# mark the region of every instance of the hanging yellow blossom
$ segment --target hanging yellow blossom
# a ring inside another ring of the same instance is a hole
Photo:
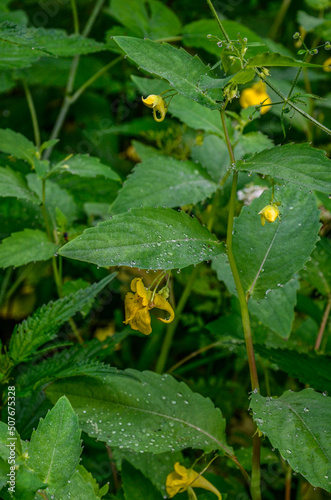
[[[255,106],[263,104],[260,110],[261,114],[265,114],[271,107],[270,105],[266,106],[265,104],[271,104],[271,100],[269,96],[266,91],[266,86],[265,82],[261,82],[255,83],[252,87],[244,89],[241,93],[240,99],[240,103],[241,107],[245,109],[250,106]]]
[[[150,310],[155,307],[156,308],[167,311],[170,315],[168,319],[158,318],[161,321],[165,323],[169,323],[173,321],[175,315],[171,306],[164,297],[163,294],[154,292],[146,288],[143,283],[142,278],[135,278],[131,283],[131,290],[135,293],[127,292],[125,299],[125,324],[129,324],[133,330],[137,330],[146,335],[148,335],[152,332]]]
[[[222,496],[220,492],[207,480],[191,468],[187,469],[178,462],[174,463],[174,470],[167,476],[166,483],[166,490],[169,498],[173,498],[176,494],[181,493],[191,488],[201,488],[209,491],[214,493],[219,500],[222,500]]]
[[[264,227],[266,221],[270,223],[275,221],[280,215],[280,212],[276,203],[272,203],[272,204],[265,206],[259,213],[261,216],[261,222]]]
[[[327,59],[326,59],[323,64],[323,70],[326,72],[331,72],[331,57]]]
[[[148,107],[153,109],[153,114],[154,120],[158,122],[162,122],[164,120],[167,110],[167,105],[164,99],[159,95],[155,95],[151,94],[153,95],[149,95],[146,99],[142,98],[143,103]],[[158,111],[160,116],[156,115]]]

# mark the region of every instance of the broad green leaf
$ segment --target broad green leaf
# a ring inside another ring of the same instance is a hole
[[[0,197],[14,197],[20,199],[25,199],[33,203],[38,203],[39,201],[35,195],[28,187],[24,177],[20,173],[13,170],[9,167],[4,168],[0,167]]]
[[[136,500],[162,500],[163,496],[162,495],[151,482],[150,480],[143,475],[140,471],[136,469],[128,462],[124,461],[122,468],[122,473],[121,475],[123,483],[124,494],[126,500],[132,500],[133,498]]]
[[[210,451],[218,449],[222,453],[232,453],[225,440],[225,422],[219,409],[216,409],[211,401],[197,393],[193,393],[184,383],[176,381],[173,377],[146,371],[144,373],[129,369],[121,372],[124,376],[84,377],[80,377],[58,381],[49,386],[46,390],[47,397],[54,403],[65,393],[79,417],[81,428],[91,436],[123,450],[127,449],[137,452],[146,452],[159,453],[180,450],[190,447]]]
[[[331,242],[326,237],[318,241],[316,247],[311,256],[311,260],[307,263],[305,267],[301,272],[301,276],[310,283],[323,295],[328,296],[331,292]]]
[[[293,58],[276,53],[264,52],[266,53],[256,55],[247,61],[245,68],[262,67],[272,67],[276,66],[287,67],[310,67],[319,68],[322,66],[316,64],[306,63],[302,61],[294,59]]]
[[[217,189],[217,185],[200,166],[190,161],[180,161],[170,157],[159,155],[148,159],[139,164],[134,168],[133,172],[127,179],[124,184],[111,208],[111,213],[116,214],[124,212],[132,208],[142,206],[152,207],[160,205],[170,207],[176,207],[201,201],[208,197]]]
[[[51,172],[51,174],[58,172],[64,171],[68,173],[82,177],[91,178],[98,176],[102,176],[111,180],[120,181],[120,177],[108,166],[102,163],[99,158],[87,155],[83,155],[77,154],[68,159],[61,162],[59,164],[55,165]]]
[[[220,109],[220,104],[206,92],[200,89],[199,84],[201,76],[206,74],[210,71],[209,67],[204,65],[197,55],[193,57],[182,48],[178,49],[166,43],[160,43],[154,42],[148,39],[145,40],[131,37],[120,37],[114,37],[114,39],[127,55],[131,59],[142,69],[167,80],[171,86],[181,94],[211,109]]]
[[[127,0],[125,3],[120,0],[112,0],[109,12],[123,25],[130,29],[133,36],[146,37],[153,39],[157,39],[171,37],[179,34],[181,29],[181,24],[175,13],[164,4],[157,0],[150,0],[146,1],[140,0]]]
[[[37,149],[32,142],[28,140],[25,136],[10,129],[0,129],[0,151],[6,153],[15,157],[15,158],[22,159],[26,161],[32,165],[37,153]]]
[[[299,283],[297,279],[293,279],[284,285],[272,290],[268,290],[265,297],[257,301],[250,297],[248,304],[249,312],[256,317],[259,321],[281,337],[287,339],[291,333],[291,329],[294,318],[294,309],[296,302],[297,291],[299,287]],[[213,259],[212,266],[217,273],[219,280],[225,283],[231,294],[238,296],[226,253],[222,254]]]
[[[309,353],[309,354],[290,349],[282,349],[268,348],[261,344],[256,344],[255,347],[258,354],[275,364],[282,370],[290,376],[296,378],[305,384],[309,384],[314,389],[324,392],[324,394],[331,394],[331,358],[317,353]]]
[[[39,230],[26,229],[20,232],[12,233],[9,237],[4,239],[0,245],[0,267],[5,268],[11,266],[18,267],[29,263],[30,262],[36,262],[50,259],[58,249],[58,245],[48,240],[47,234]]]
[[[197,145],[192,148],[192,159],[199,162],[208,172],[215,182],[219,182],[222,177],[226,174],[231,162],[226,144],[224,140],[213,134],[204,136],[202,145]]]
[[[182,95],[176,95],[171,101],[168,109],[168,113],[194,129],[213,133],[224,137],[219,111],[209,109],[194,101]],[[134,76],[130,77],[140,91],[145,96],[152,94],[158,94],[168,89],[168,85],[164,82],[160,80],[151,79]]]
[[[86,306],[101,290],[115,278],[116,274],[115,272],[99,282],[92,285],[88,288],[82,289],[71,295],[65,297],[54,302],[50,302],[35,311],[35,313],[18,325],[11,337],[8,350],[10,358],[16,363],[28,360],[37,350],[40,346],[53,339],[55,335],[62,325],[76,313]]]
[[[99,500],[100,497],[96,496],[96,495],[91,484],[85,480],[79,472],[75,471],[68,481],[67,484],[60,493],[61,500],[72,500],[73,498],[81,500]]]
[[[331,162],[322,150],[312,148],[307,144],[289,144],[282,146],[277,146],[269,150],[263,151],[244,161],[239,161],[235,166],[240,170],[247,170],[251,172],[257,172],[264,175],[269,175],[273,177],[283,179],[302,186],[327,193],[331,193]]]
[[[21,498],[25,500],[34,500],[37,490],[44,490],[47,486],[38,476],[35,472],[32,471],[24,465],[20,465],[16,477],[16,486],[15,491],[17,498]]]
[[[267,435],[273,447],[277,448],[283,457],[290,465],[295,472],[299,473],[310,483],[315,487],[320,487],[331,492],[331,452],[330,425],[331,399],[310,389],[306,389],[296,393],[287,390],[280,398],[265,398],[257,393],[252,395],[250,406],[253,412],[253,417],[260,430]]]
[[[81,54],[87,54],[105,49],[105,45],[92,39],[86,38],[80,35],[72,35],[68,36],[64,30],[56,29],[34,28],[27,28],[9,23],[3,23],[0,27],[0,39],[2,42],[7,41],[7,45],[11,46],[22,47],[24,55],[27,48],[31,50],[32,56],[36,52],[43,56],[51,55],[68,57]]]
[[[272,148],[274,145],[273,141],[269,137],[264,134],[260,132],[249,132],[249,133],[241,135],[240,139],[238,143],[235,148],[235,156],[240,159],[249,155],[249,156],[255,153],[259,153],[268,148]]]
[[[32,433],[31,440],[29,446],[29,452],[28,466],[37,473],[41,480],[49,485],[45,491],[51,495],[59,492],[65,487],[78,466],[80,455],[82,450],[80,438],[81,432],[78,426],[78,419],[71,406],[67,398],[63,396],[57,402],[53,409],[46,415],[45,419],[40,420],[37,430]]]
[[[46,55],[42,52],[37,50],[32,50],[27,47],[21,47],[11,44],[7,42],[0,41],[0,71],[7,70],[18,69],[30,67],[34,63],[41,57]]]
[[[98,484],[96,480],[92,475],[92,474],[85,469],[82,465],[79,465],[77,471],[84,480],[84,481],[92,486],[94,492],[98,498],[103,496],[108,492],[109,488],[109,483],[107,483],[100,489]]]
[[[93,263],[99,266],[106,266],[123,265],[147,269],[167,269],[182,268],[211,258],[222,251],[223,245],[218,242],[216,237],[212,234],[195,219],[183,212],[178,212],[168,208],[149,208],[133,209],[129,212],[113,216],[111,220],[103,222],[92,228],[86,229],[82,235],[63,246],[59,252],[62,256]]]
[[[319,215],[314,194],[299,188],[292,184],[283,187],[275,188],[275,199],[281,203],[280,210],[281,218],[272,223],[267,223],[262,227],[258,213],[269,203],[271,194],[267,191],[249,205],[243,208],[239,217],[234,220],[233,250],[244,288],[255,300],[263,299],[267,291],[275,289],[286,283],[304,266],[313,250],[318,238],[319,226]]]

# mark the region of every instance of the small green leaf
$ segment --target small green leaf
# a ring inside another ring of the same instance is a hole
[[[306,63],[302,61],[294,59],[288,56],[284,56],[278,53],[265,52],[265,53],[257,55],[250,59],[248,61],[245,66],[246,68],[263,67],[272,67],[276,66],[287,67],[306,67],[321,68],[321,65]]]
[[[299,10],[297,14],[297,19],[299,24],[308,32],[312,31],[317,27],[325,23],[325,19],[312,16],[307,14],[306,12]]]
[[[327,193],[331,193],[331,161],[326,156],[324,151],[313,148],[306,144],[289,144],[282,146],[277,146],[269,150],[262,151],[245,161],[241,161],[237,162],[236,167],[240,170],[247,170],[251,172],[257,172],[264,175],[269,175],[273,177],[283,179],[302,186]]]
[[[192,159],[199,162],[208,172],[214,181],[218,183],[223,176],[227,173],[227,169],[231,163],[227,147],[225,141],[219,137],[213,134],[204,136],[202,145],[197,145],[192,148]]]
[[[259,429],[267,435],[273,447],[277,448],[283,457],[290,465],[295,473],[299,473],[315,487],[321,487],[331,493],[330,475],[331,471],[331,444],[329,428],[331,407],[331,398],[322,395],[311,389],[306,389],[299,392],[286,391],[280,398],[265,398],[257,393],[252,395],[250,406],[253,412],[253,417]]]
[[[70,500],[74,499],[85,500],[98,500],[101,498],[96,495],[91,484],[92,483],[87,482],[77,470],[71,477],[67,484],[60,493],[61,500]]]
[[[86,229],[82,235],[68,243],[60,249],[59,253],[66,257],[93,263],[99,266],[106,266],[123,265],[147,269],[167,269],[182,268],[211,258],[222,251],[223,247],[212,234],[195,219],[190,217],[184,212],[177,212],[168,208],[149,208],[133,209],[129,212],[113,216],[111,220],[103,222],[92,228]]]
[[[58,249],[58,245],[50,241],[45,233],[39,230],[26,229],[20,232],[12,233],[9,237],[4,239],[0,245],[0,267],[5,268],[11,266],[19,267],[28,263],[47,260],[51,258]]]
[[[37,153],[37,149],[32,142],[28,140],[25,136],[10,129],[0,129],[0,151],[6,153],[15,157],[15,158],[22,159],[26,161],[32,165]]]
[[[275,188],[275,199],[281,203],[280,210],[281,218],[272,223],[261,224],[259,213],[266,205],[270,204],[270,192],[265,192],[248,206],[244,207],[239,217],[234,220],[233,250],[244,288],[256,301],[264,298],[267,290],[276,289],[290,280],[306,263],[317,241],[320,226],[319,221],[319,215],[314,194],[302,189],[298,189],[293,183],[283,187]]]
[[[311,260],[307,263],[305,267],[301,272],[301,276],[318,290],[321,295],[328,296],[331,292],[331,242],[326,238],[322,238],[317,244],[311,256]]]
[[[137,165],[124,184],[111,208],[111,213],[115,214],[124,212],[129,209],[141,206],[154,207],[162,203],[162,206],[173,207],[183,206],[190,203],[196,203],[203,200],[211,195],[217,189],[217,185],[200,166],[190,161],[180,161],[170,157],[159,155],[148,159]]]
[[[123,50],[139,67],[168,81],[171,87],[175,89],[181,94],[211,109],[219,109],[220,105],[204,91],[199,88],[199,83],[201,76],[209,72],[209,68],[202,63],[198,56],[193,57],[183,49],[178,49],[166,43],[158,43],[147,39],[145,40],[137,38],[120,36],[113,38]]]
[[[122,468],[122,477],[124,493],[126,500],[132,500],[133,498],[136,500],[161,500],[164,498],[161,494],[151,482],[150,480],[143,475],[140,471],[136,469],[128,462],[124,461]]]
[[[33,203],[38,203],[39,201],[35,194],[28,188],[26,181],[22,174],[13,170],[9,167],[4,168],[0,167],[0,197],[14,197],[20,199],[25,199]]]
[[[144,373],[129,369],[119,373],[123,376],[105,375],[101,377],[78,377],[56,381],[46,389],[46,394],[53,402],[66,393],[78,416],[82,429],[90,435],[113,446],[138,452],[160,453],[179,450],[189,447],[210,451],[217,449],[222,453],[232,454],[231,448],[225,442],[225,422],[219,409],[216,409],[211,401],[197,393],[193,393],[184,383],[176,381],[173,377],[146,371]]]
[[[63,161],[58,164],[52,169],[51,174],[59,172],[67,172],[71,174],[81,176],[79,177],[91,178],[101,176],[111,180],[120,181],[120,177],[110,167],[106,165],[101,163],[100,159],[96,157],[92,157],[88,155],[78,155],[73,156],[67,160]]]
[[[53,409],[46,415],[45,419],[40,420],[37,430],[32,433],[31,440],[29,446],[29,452],[28,466],[37,473],[41,480],[49,485],[45,491],[51,495],[57,495],[66,485],[75,471],[78,465],[81,452],[82,451],[80,438],[81,432],[78,426],[78,419],[73,410],[67,398],[63,396],[57,402]]]
[[[49,170],[49,161],[45,160],[39,160],[38,158],[34,158],[33,163],[33,165],[37,174],[38,178],[43,179]]]

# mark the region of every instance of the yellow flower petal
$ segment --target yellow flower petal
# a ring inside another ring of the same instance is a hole
[[[244,89],[241,93],[240,100],[240,104],[243,109],[245,109],[250,106],[255,106],[259,105],[263,103],[263,105],[260,110],[261,114],[265,114],[272,106],[265,106],[265,105],[272,102],[269,96],[266,91],[266,86],[265,82],[258,82],[251,87]]]
[[[323,70],[326,72],[331,72],[331,57],[327,59],[326,59],[323,64]]]
[[[143,103],[148,107],[153,109],[153,116],[155,120],[155,121],[160,122],[164,120],[167,111],[167,107],[166,103],[162,97],[158,95],[149,95],[146,99],[142,98]],[[158,112],[160,116],[157,115],[157,111]]]
[[[137,293],[140,298],[141,296],[142,302],[143,306],[147,306],[151,297],[151,291],[146,288],[144,286],[142,278],[134,278],[131,283],[131,289],[132,291]]]
[[[210,491],[216,495],[219,500],[223,500],[221,494],[209,481],[202,477],[202,476],[192,469],[187,469],[178,462],[174,466],[175,470],[170,473],[167,477],[166,482],[166,490],[170,499],[178,493],[181,493],[185,491],[189,488],[202,488],[206,490]]]
[[[133,330],[137,330],[146,335],[150,334],[152,330],[151,325],[151,318],[149,312],[148,306],[144,306],[141,300],[138,295],[128,292],[125,297],[125,320],[123,323],[130,325]]]
[[[171,323],[173,320],[175,316],[173,309],[167,300],[164,299],[160,294],[156,293],[154,299],[154,303],[156,308],[167,311],[170,315],[168,319],[158,318],[161,321],[165,323]]]
[[[280,212],[276,204],[274,204],[276,203],[265,206],[259,213],[261,216],[261,222],[264,227],[266,221],[270,223],[275,221],[280,214]]]

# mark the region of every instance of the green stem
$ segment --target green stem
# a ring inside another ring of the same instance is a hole
[[[70,105],[74,103],[86,89],[108,70],[116,64],[123,59],[124,56],[121,55],[103,67],[98,71],[88,80],[74,93],[70,99]]]
[[[72,102],[70,97],[72,93],[76,76],[80,58],[80,56],[75,56],[72,61],[68,77],[68,79],[65,91],[65,95],[59,114],[57,118],[50,136],[49,140],[57,139],[60,131],[63,125]],[[90,32],[99,13],[103,5],[104,0],[98,0],[95,5],[83,31],[82,36],[87,37]],[[53,147],[46,149],[43,156],[44,159],[49,159],[53,150]]]
[[[189,296],[197,274],[198,268],[196,267],[192,272],[184,290],[179,301],[175,311],[175,319],[168,326],[164,340],[158,360],[156,365],[155,372],[160,374],[164,372],[165,367],[172,342],[175,332],[179,323],[181,314],[185,306]]]
[[[268,37],[272,39],[272,41],[275,37],[283,21],[289,7],[291,3],[291,0],[283,0],[282,4],[278,12],[274,22],[269,32]]]
[[[245,294],[240,278],[233,252],[232,244],[233,240],[233,229],[235,205],[237,190],[238,172],[234,170],[229,207],[227,234],[227,253],[230,266],[235,283],[240,305],[248,359],[251,383],[252,391],[259,391],[259,382],[257,373],[252,335],[249,316],[248,307]],[[252,471],[250,492],[253,500],[261,500],[260,481],[260,438],[256,434],[253,439],[253,448]],[[225,139],[232,164],[235,164],[235,159],[226,124],[224,110],[221,110],[221,118]]]
[[[45,200],[46,202],[46,183],[45,179],[42,179],[42,201],[41,208],[45,224],[46,230],[49,240],[53,241],[52,240],[52,236],[51,229],[49,223],[46,207]]]
[[[231,44],[231,41],[222,24],[212,3],[211,0],[207,0],[207,2],[212,12],[212,13],[216,20],[221,30],[224,37],[229,44]]]
[[[34,104],[30,90],[25,80],[23,80],[23,85],[28,105],[31,117],[33,127],[35,142],[37,149],[39,149],[41,144],[39,127],[38,120]]]
[[[9,289],[5,295],[4,298],[5,301],[9,300],[10,298],[17,289],[22,282],[30,272],[33,265],[31,262],[30,264],[28,264],[24,267],[20,269],[19,274],[12,286]]]
[[[79,34],[79,20],[77,8],[76,2],[75,0],[71,0],[71,4],[72,8],[74,25],[74,30],[75,34]]]
[[[314,349],[317,351],[320,347],[323,337],[324,333],[327,323],[330,312],[331,306],[331,294],[328,299],[328,302],[324,311],[321,324],[319,330],[316,341]]]
[[[289,466],[288,466],[286,475],[285,484],[285,500],[291,500],[291,488],[292,472],[292,468]]]

